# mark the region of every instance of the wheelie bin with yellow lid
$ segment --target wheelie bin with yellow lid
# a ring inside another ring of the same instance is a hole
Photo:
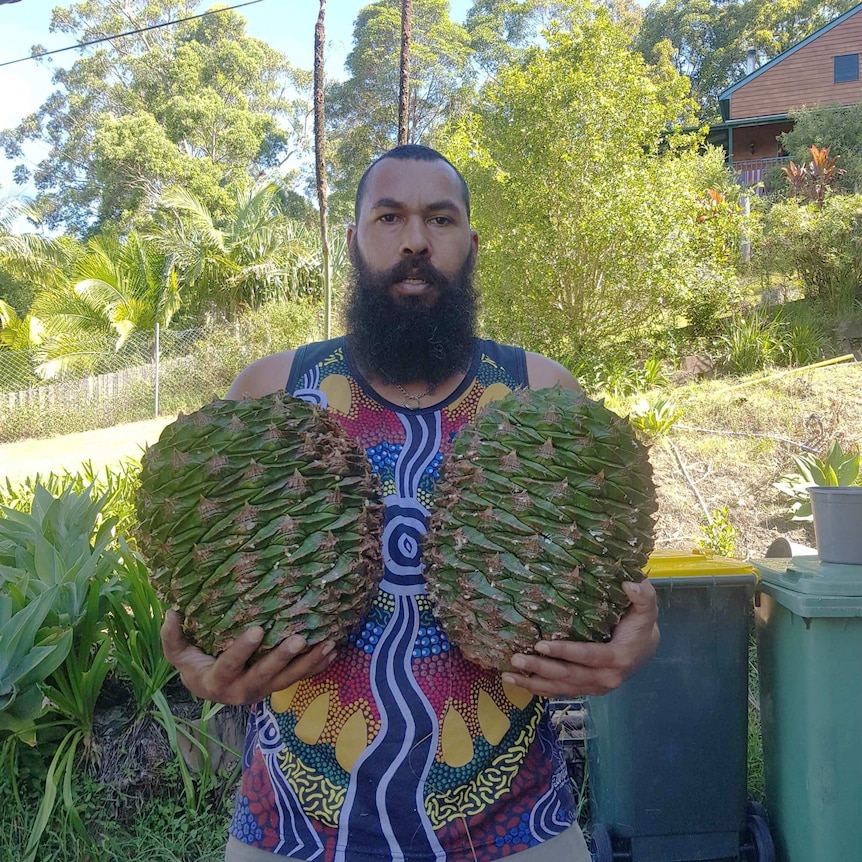
[[[657,591],[661,642],[652,661],[607,696],[587,698],[587,750],[593,855],[596,862],[702,862],[706,860],[772,862],[774,851],[768,826],[760,807],[747,803],[748,659],[752,602],[757,578],[755,569],[747,563],[699,552],[654,552],[645,571]]]

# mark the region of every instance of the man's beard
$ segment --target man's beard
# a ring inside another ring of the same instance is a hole
[[[423,258],[406,259],[384,272],[371,271],[356,247],[351,256],[354,272],[345,312],[345,317],[351,353],[364,373],[379,375],[385,382],[399,384],[424,381],[433,389],[457,372],[465,372],[470,366],[475,346],[477,299],[473,281],[475,254],[471,252],[459,270],[451,277],[445,276]],[[421,279],[437,288],[437,302],[428,308],[424,296],[391,296],[391,286],[412,278]]]

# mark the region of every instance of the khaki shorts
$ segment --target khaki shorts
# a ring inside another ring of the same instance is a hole
[[[554,838],[507,858],[517,858],[519,862],[575,862],[591,862],[591,857],[581,830],[576,824]],[[303,862],[300,860],[283,857],[244,844],[231,836],[228,841],[224,862],[288,862]],[[460,859],[450,858],[448,862],[472,862],[469,858]]]

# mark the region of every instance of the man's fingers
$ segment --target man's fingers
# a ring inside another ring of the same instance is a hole
[[[188,644],[184,636],[182,629],[181,619],[178,613],[173,610],[167,610],[164,621],[160,632],[164,654],[168,661],[172,663],[172,659],[176,657]]]
[[[656,599],[655,587],[646,579],[641,582],[623,582],[622,587],[635,609],[640,611],[647,610],[652,610]]]
[[[247,663],[264,637],[264,630],[257,625],[243,632],[227,649],[218,656],[212,669],[212,676],[217,686],[224,684],[228,685],[237,679],[244,671]]]

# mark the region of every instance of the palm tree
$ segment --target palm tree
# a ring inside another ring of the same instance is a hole
[[[51,377],[68,370],[91,373],[98,370],[108,356],[121,350],[134,331],[154,331],[156,324],[167,327],[180,305],[180,287],[176,272],[171,263],[153,242],[134,231],[124,240],[112,235],[103,235],[88,241],[85,255],[77,262],[73,281],[61,288],[41,291],[34,300],[33,311],[43,323],[46,334],[43,345],[44,357],[38,369],[42,376]]]
[[[332,304],[331,273],[327,219],[328,197],[325,155],[325,126],[324,75],[325,15],[326,0],[319,0],[319,13],[315,28],[314,53],[314,93],[313,97],[314,109],[315,167],[320,226],[322,269],[324,292],[324,337],[328,340],[331,336],[331,312]]]
[[[410,88],[410,61],[412,34],[412,0],[402,0],[401,13],[401,45],[399,77],[398,145],[402,145],[408,143]]]
[[[152,238],[175,267],[182,285],[185,306],[199,314],[218,312],[233,321],[243,308],[254,308],[270,300],[292,298],[316,291],[318,253],[310,233],[303,225],[288,218],[283,212],[281,190],[277,184],[267,181],[238,193],[231,209],[224,218],[218,220],[201,200],[184,188],[169,189],[161,196],[160,205],[168,218]]]

